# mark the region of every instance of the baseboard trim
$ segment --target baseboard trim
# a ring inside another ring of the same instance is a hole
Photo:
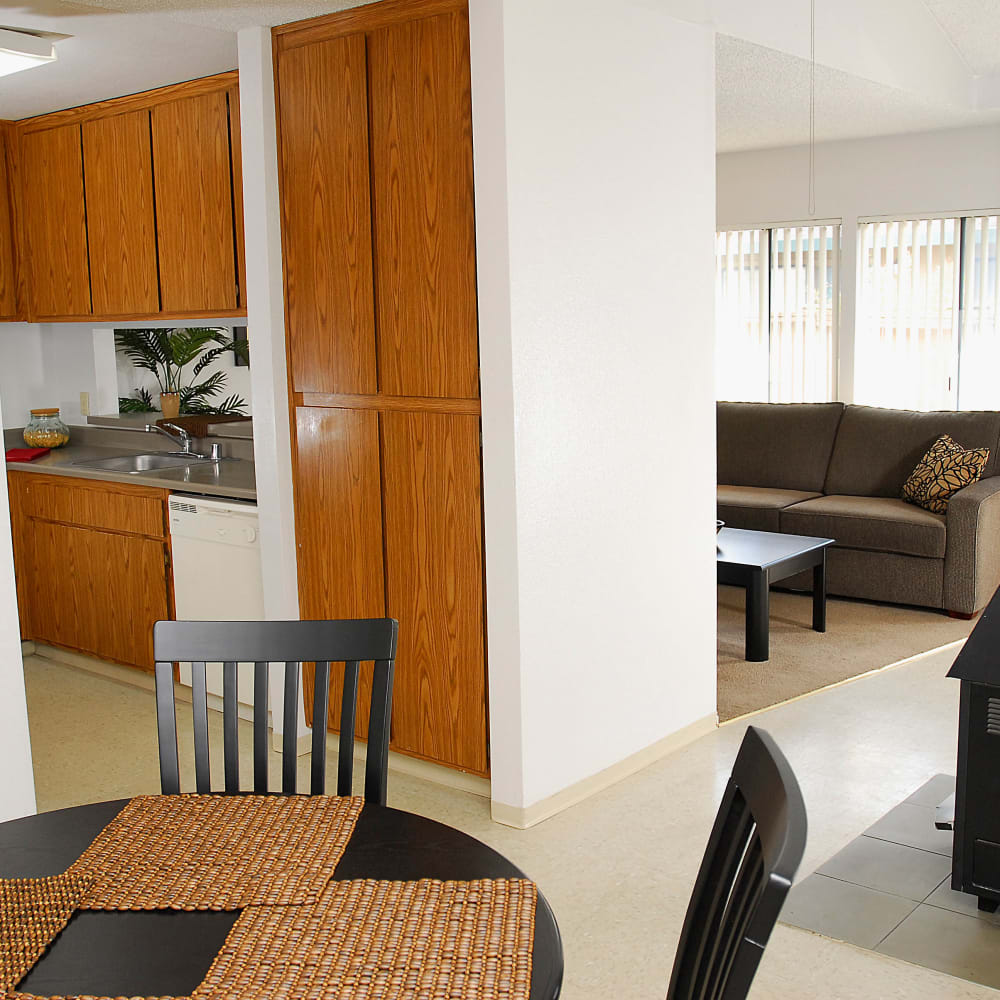
[[[106,661],[84,654],[41,643],[35,643],[34,655],[59,662],[96,675],[148,691],[155,692],[155,680],[153,674],[140,669]]]
[[[518,807],[495,801],[491,802],[491,815],[495,822],[518,829],[527,829],[611,786],[715,730],[718,725],[717,713],[711,713],[603,770],[527,807]]]

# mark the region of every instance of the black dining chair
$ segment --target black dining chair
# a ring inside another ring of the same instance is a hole
[[[666,1000],[741,1000],[746,997],[768,940],[804,852],[807,831],[806,812],[797,781],[785,758],[767,732],[749,726],[740,747],[711,834],[684,921]]]
[[[382,805],[386,803],[387,773],[393,679],[399,622],[390,618],[349,620],[234,622],[166,621],[155,622],[153,635],[161,789],[164,794],[179,794],[180,788],[173,663],[191,661],[196,791],[211,793],[207,700],[206,662],[223,664],[223,736],[225,793],[240,792],[238,730],[237,673],[240,663],[254,663],[253,746],[253,791],[268,794],[268,680],[270,663],[284,663],[284,690],[281,794],[297,793],[297,734],[300,668],[303,662],[315,662],[314,721],[312,732],[311,794],[324,794],[326,781],[326,718],[328,713],[331,663],[343,663],[344,680],[341,704],[337,794],[352,794],[355,723],[360,662],[374,661],[365,779],[365,800]]]

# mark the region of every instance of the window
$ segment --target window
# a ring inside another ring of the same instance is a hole
[[[861,223],[859,234],[859,279],[855,358],[855,399],[858,403],[913,409],[997,409],[998,399],[994,374],[1000,361],[1000,330],[998,326],[997,215],[937,218],[880,220]]]
[[[835,395],[835,348],[840,228],[836,223],[717,232],[716,257],[716,391],[719,399],[783,402],[831,400]]]

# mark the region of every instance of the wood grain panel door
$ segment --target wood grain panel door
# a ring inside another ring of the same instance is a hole
[[[482,774],[487,770],[486,701],[484,646],[482,531],[479,417],[465,415],[401,412],[382,413],[387,612],[400,621],[393,720],[393,744],[414,754]]]
[[[304,619],[384,617],[385,612],[378,428],[378,414],[372,410],[328,409],[305,407],[296,409],[297,454],[295,484],[295,507],[300,615]],[[367,735],[367,715],[370,703],[371,671],[367,666],[361,672],[357,734],[363,738]],[[339,730],[339,712],[342,684],[335,672],[336,682],[332,683],[328,727]],[[313,709],[313,669],[304,670],[307,719],[311,722]]]
[[[228,105],[225,90],[155,105],[151,111],[153,161],[162,311],[167,312],[233,311],[237,306],[235,241],[232,202],[231,163]]]
[[[243,198],[242,145],[239,93],[237,86],[227,92],[230,128],[231,171],[233,199],[238,293],[238,305],[245,308],[247,303],[246,286],[244,205]]]
[[[149,111],[139,111],[85,122],[82,126],[83,158],[86,182],[86,201],[93,311],[100,315],[152,314],[159,310],[159,291],[157,271]]]
[[[0,319],[6,320],[18,318],[16,254],[16,245],[14,237],[14,222],[12,200],[12,189],[9,158],[11,154],[10,144],[13,140],[8,125],[4,124],[0,126]]]
[[[457,12],[399,24],[369,34],[372,167],[376,240],[376,281],[381,391],[390,395],[476,397],[479,393],[470,78],[467,15]]]
[[[102,532],[53,522],[32,520],[25,534],[25,548],[31,550],[29,600],[31,604],[34,638],[81,650],[119,662],[153,670],[152,629],[154,621],[169,618],[163,542],[147,538]]]
[[[21,135],[21,186],[24,217],[23,230],[27,246],[29,316],[38,320],[89,315],[91,306],[80,125],[74,124]]]
[[[365,38],[360,33],[281,51],[278,57],[279,123],[281,166],[282,229],[286,302],[292,386],[296,391],[318,393],[373,393],[377,391],[372,265],[365,54]]]

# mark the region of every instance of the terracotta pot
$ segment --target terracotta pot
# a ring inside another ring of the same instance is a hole
[[[180,403],[180,393],[172,392],[160,394],[161,411],[165,419],[171,419],[175,418],[179,415]]]

